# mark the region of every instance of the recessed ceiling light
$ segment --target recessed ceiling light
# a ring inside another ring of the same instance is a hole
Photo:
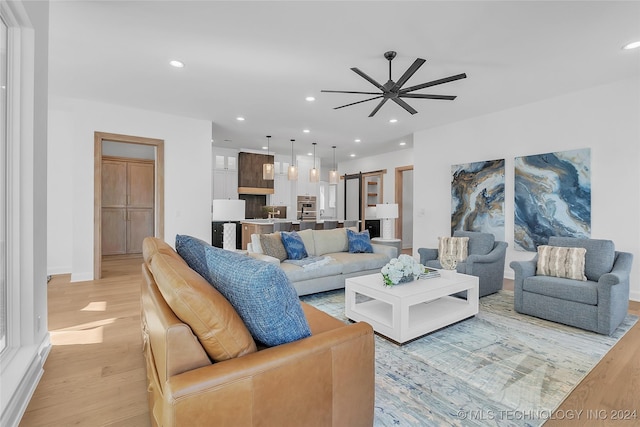
[[[267,146],[263,146],[262,148],[263,150],[267,150],[269,148]]]
[[[304,128],[303,133],[310,133],[310,130],[309,129],[305,129]]]
[[[356,139],[355,138],[354,142],[358,143],[362,141],[360,139]]]
[[[393,118],[388,121],[391,123],[396,123],[398,120],[394,118]]]
[[[355,157],[356,155],[357,154],[354,153],[350,154],[350,157]]]
[[[180,61],[176,60],[171,60],[170,63],[171,66],[178,68],[182,68],[184,67],[184,63]]]
[[[624,50],[629,50],[633,49],[638,48],[640,47],[640,41],[634,41],[636,42],[632,42],[625,45],[623,47]]]
[[[245,119],[244,117],[240,116],[236,117],[236,120],[239,121],[244,121]]]
[[[305,99],[306,101],[311,102],[315,101],[315,97],[311,96],[307,96]]]
[[[310,152],[307,153],[308,156],[312,156],[314,154]]]
[[[406,144],[406,142],[403,141],[398,144],[401,146],[407,145]]]

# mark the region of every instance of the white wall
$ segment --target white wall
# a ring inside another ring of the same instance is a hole
[[[385,169],[388,171],[384,176],[383,181],[383,203],[395,203],[395,167],[414,165],[414,151],[410,148],[406,148],[393,151],[389,153],[346,161],[338,164],[338,170],[340,175],[349,174],[363,173]],[[340,181],[338,186],[337,215],[339,219],[344,219],[344,181]]]
[[[640,170],[638,166],[640,159],[640,78],[634,78],[480,117],[416,133],[414,137],[415,166],[414,171],[415,182],[424,184],[415,186],[414,199],[414,250],[420,247],[437,247],[437,236],[450,235],[450,165],[494,159],[505,158],[505,236],[509,244],[505,275],[513,278],[513,271],[508,266],[511,260],[531,259],[534,253],[514,251],[513,234],[514,210],[514,157],[582,148],[591,148],[592,188],[592,237],[614,240],[617,250],[632,252],[635,258],[631,281],[631,298],[640,301]],[[428,158],[429,163],[419,161]]]
[[[47,268],[50,273],[72,272],[72,281],[93,279],[93,204],[94,182],[93,148],[95,131],[161,139],[165,141],[165,240],[172,245],[176,234],[187,234],[211,242],[211,122],[198,120],[90,101],[51,96],[49,106],[50,119],[49,140],[49,195],[48,264]]]

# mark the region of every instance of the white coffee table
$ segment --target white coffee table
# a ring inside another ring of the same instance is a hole
[[[374,330],[398,343],[403,343],[477,314],[479,296],[478,277],[457,273],[451,278],[439,277],[419,280],[390,287],[384,286],[382,275],[377,273],[374,274],[350,278],[345,280],[345,316],[353,321],[364,321],[372,325]],[[467,290],[467,300],[451,296],[456,293]],[[357,297],[361,295],[369,298]]]

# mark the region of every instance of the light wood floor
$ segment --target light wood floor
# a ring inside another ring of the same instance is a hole
[[[51,426],[119,426],[144,427],[149,426],[144,359],[141,351],[139,290],[141,278],[140,267],[141,260],[124,258],[103,262],[104,278],[96,281],[69,283],[69,276],[54,276],[48,286],[49,322],[53,346],[45,365],[45,372],[21,422],[20,427]],[[612,414],[640,409],[640,322],[634,326],[564,401],[556,414],[574,414],[575,420],[560,419],[549,420],[544,427],[573,425],[578,426],[626,426],[639,425],[640,413],[636,413],[637,419],[626,422],[611,422]],[[640,303],[632,302],[630,312],[640,316]],[[505,280],[505,289],[513,289],[513,281]],[[578,417],[578,410],[585,411]]]

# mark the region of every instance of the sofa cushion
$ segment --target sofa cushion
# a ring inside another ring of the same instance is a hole
[[[310,329],[303,312],[296,291],[281,268],[272,264],[264,262],[242,254],[213,247],[195,237],[177,235],[175,247],[188,264],[224,295],[236,310],[255,339],[267,346],[274,346],[301,339],[310,336]]]
[[[260,234],[260,241],[263,253],[283,261],[287,258],[287,253],[285,248],[282,242],[280,232],[274,232],[276,233],[264,234]]]
[[[585,259],[586,249],[582,248],[573,248],[544,245],[538,246],[538,253],[536,269],[536,275],[557,277],[583,281],[587,280],[584,272],[585,268]]]
[[[341,274],[343,270],[343,265],[332,259],[330,262],[319,267],[318,268],[306,269],[300,266],[286,262],[281,263],[280,267],[285,273],[288,279],[292,282],[296,282]]]
[[[361,232],[355,232],[349,229],[346,230],[348,241],[348,251],[351,253],[373,253],[373,249],[371,245],[369,230],[365,230]]]
[[[360,253],[341,252],[337,253],[327,254],[330,256],[338,263],[342,264],[342,274],[348,274],[361,271],[380,269],[389,262],[390,258],[386,255],[381,253]]]
[[[551,276],[530,276],[523,280],[523,289],[524,291],[559,299],[597,306],[598,301],[597,282],[589,281],[584,282],[571,279],[553,277]]]
[[[349,243],[347,237],[347,231],[343,228],[334,228],[336,229],[324,230],[315,230],[313,231],[315,246],[315,255],[319,256],[330,253],[339,252],[344,252],[349,250]]]
[[[615,259],[615,246],[613,241],[609,240],[560,237],[553,236],[549,238],[549,245],[568,247],[581,247],[586,249],[585,260],[585,274],[588,280],[598,281],[601,275],[611,272]]]
[[[453,233],[454,237],[469,237],[468,248],[468,255],[485,255],[490,253],[493,249],[495,241],[495,236],[490,233],[475,232],[469,231],[458,230]]]
[[[468,249],[469,237],[439,237],[438,257],[441,264],[442,264],[442,258],[448,255],[455,256],[457,261],[460,262],[464,261],[468,256]]]
[[[214,288],[183,261],[168,255],[155,253],[148,264],[160,291],[167,304],[181,321],[188,325],[196,336],[209,357],[217,362],[245,355],[256,351],[256,345],[245,325],[230,303]]]
[[[306,252],[305,246],[301,238],[295,230],[291,232],[282,232],[280,233],[283,244],[287,254],[287,259],[292,260],[300,260],[308,257],[307,250]]]
[[[316,256],[315,248],[314,231],[315,230],[310,229],[299,231],[298,230],[298,234],[302,240],[305,246],[308,256]]]

